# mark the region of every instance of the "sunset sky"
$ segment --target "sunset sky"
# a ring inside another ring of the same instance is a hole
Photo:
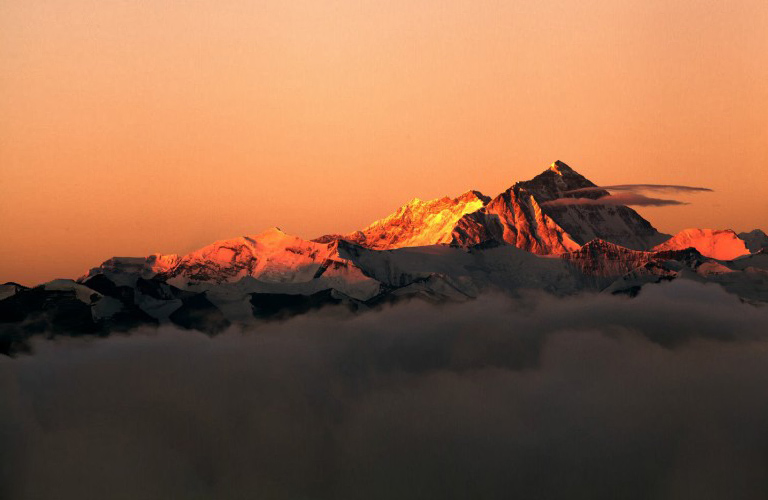
[[[59,277],[74,278],[111,256],[186,252],[219,239],[260,232],[271,225],[305,238],[361,228],[415,197],[427,199],[478,189],[491,197],[560,159],[598,184],[654,183],[705,186],[716,191],[681,197],[691,205],[637,209],[663,232],[692,227],[768,230],[768,2],[761,0],[438,1],[198,0],[2,0],[0,9],[0,279],[29,285]]]

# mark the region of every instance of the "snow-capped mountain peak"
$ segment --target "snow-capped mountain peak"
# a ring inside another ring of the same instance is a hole
[[[429,200],[413,199],[385,218],[378,220],[361,230],[343,235],[326,235],[314,241],[325,242],[335,239],[347,240],[368,248],[381,250],[408,247],[450,243],[452,239],[452,232],[458,220],[466,214],[480,210],[490,199],[478,191],[470,190],[455,198],[445,197]]]
[[[689,228],[681,231],[668,240],[656,246],[654,251],[673,250],[681,250],[687,248],[694,248],[705,256],[722,260],[730,260],[750,253],[743,240],[739,238],[734,231],[728,230]]]
[[[570,192],[586,188],[596,188],[595,184],[561,161],[556,161],[547,169],[530,180],[515,183],[512,187],[492,200],[482,210],[462,217],[454,231],[454,242],[463,246],[471,246],[488,240],[510,244],[538,254],[559,254],[575,250],[589,241],[597,238],[637,250],[646,250],[669,237],[660,233],[636,212],[627,206],[587,205],[554,206],[545,203],[566,196],[574,196]],[[609,193],[600,189],[578,195],[597,199]]]
[[[572,170],[568,165],[563,162],[559,160],[557,160],[550,165],[549,170],[553,171],[560,175],[562,175],[563,171],[572,171]]]

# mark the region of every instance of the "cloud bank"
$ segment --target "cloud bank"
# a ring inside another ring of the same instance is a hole
[[[326,312],[212,338],[171,328],[89,341],[67,339],[37,342],[35,355],[0,359],[0,498],[222,499],[235,498],[337,499],[514,498],[623,499],[766,498],[768,494],[768,399],[764,398],[768,375],[768,309],[745,305],[718,287],[679,280],[645,289],[637,298],[591,296],[561,299],[533,294],[517,299],[491,295],[465,304],[436,306],[412,302],[342,320]]]

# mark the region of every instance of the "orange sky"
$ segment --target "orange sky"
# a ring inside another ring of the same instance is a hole
[[[0,6],[0,280],[32,284],[57,277],[75,277],[110,256],[188,251],[218,239],[257,232],[274,225],[305,238],[360,228],[410,199],[455,195],[474,187],[491,196],[541,171],[558,158],[599,184],[662,183],[708,186],[717,192],[690,197],[691,206],[639,210],[659,228],[670,233],[686,227],[768,228],[768,1],[641,0],[561,1],[276,0],[2,0]]]

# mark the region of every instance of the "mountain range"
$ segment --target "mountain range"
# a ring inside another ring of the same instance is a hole
[[[675,235],[661,233],[629,206],[599,202],[610,194],[559,160],[531,180],[519,182],[492,198],[472,189],[455,198],[447,197],[426,201],[415,198],[390,215],[354,233],[324,235],[308,241],[273,228],[261,233],[218,241],[186,255],[156,254],[144,257],[113,257],[76,279],[58,279],[29,289],[13,282],[0,285],[0,350],[6,354],[26,349],[31,334],[98,335],[167,323],[215,334],[233,325],[276,320],[334,305],[331,310],[351,314],[412,298],[439,303],[470,300],[485,292],[519,293],[532,290],[563,296],[586,292],[637,295],[647,285],[678,278],[718,284],[748,303],[768,304],[768,236],[759,229],[737,235],[733,230],[687,229]],[[589,203],[552,203],[572,198],[588,199]]]

